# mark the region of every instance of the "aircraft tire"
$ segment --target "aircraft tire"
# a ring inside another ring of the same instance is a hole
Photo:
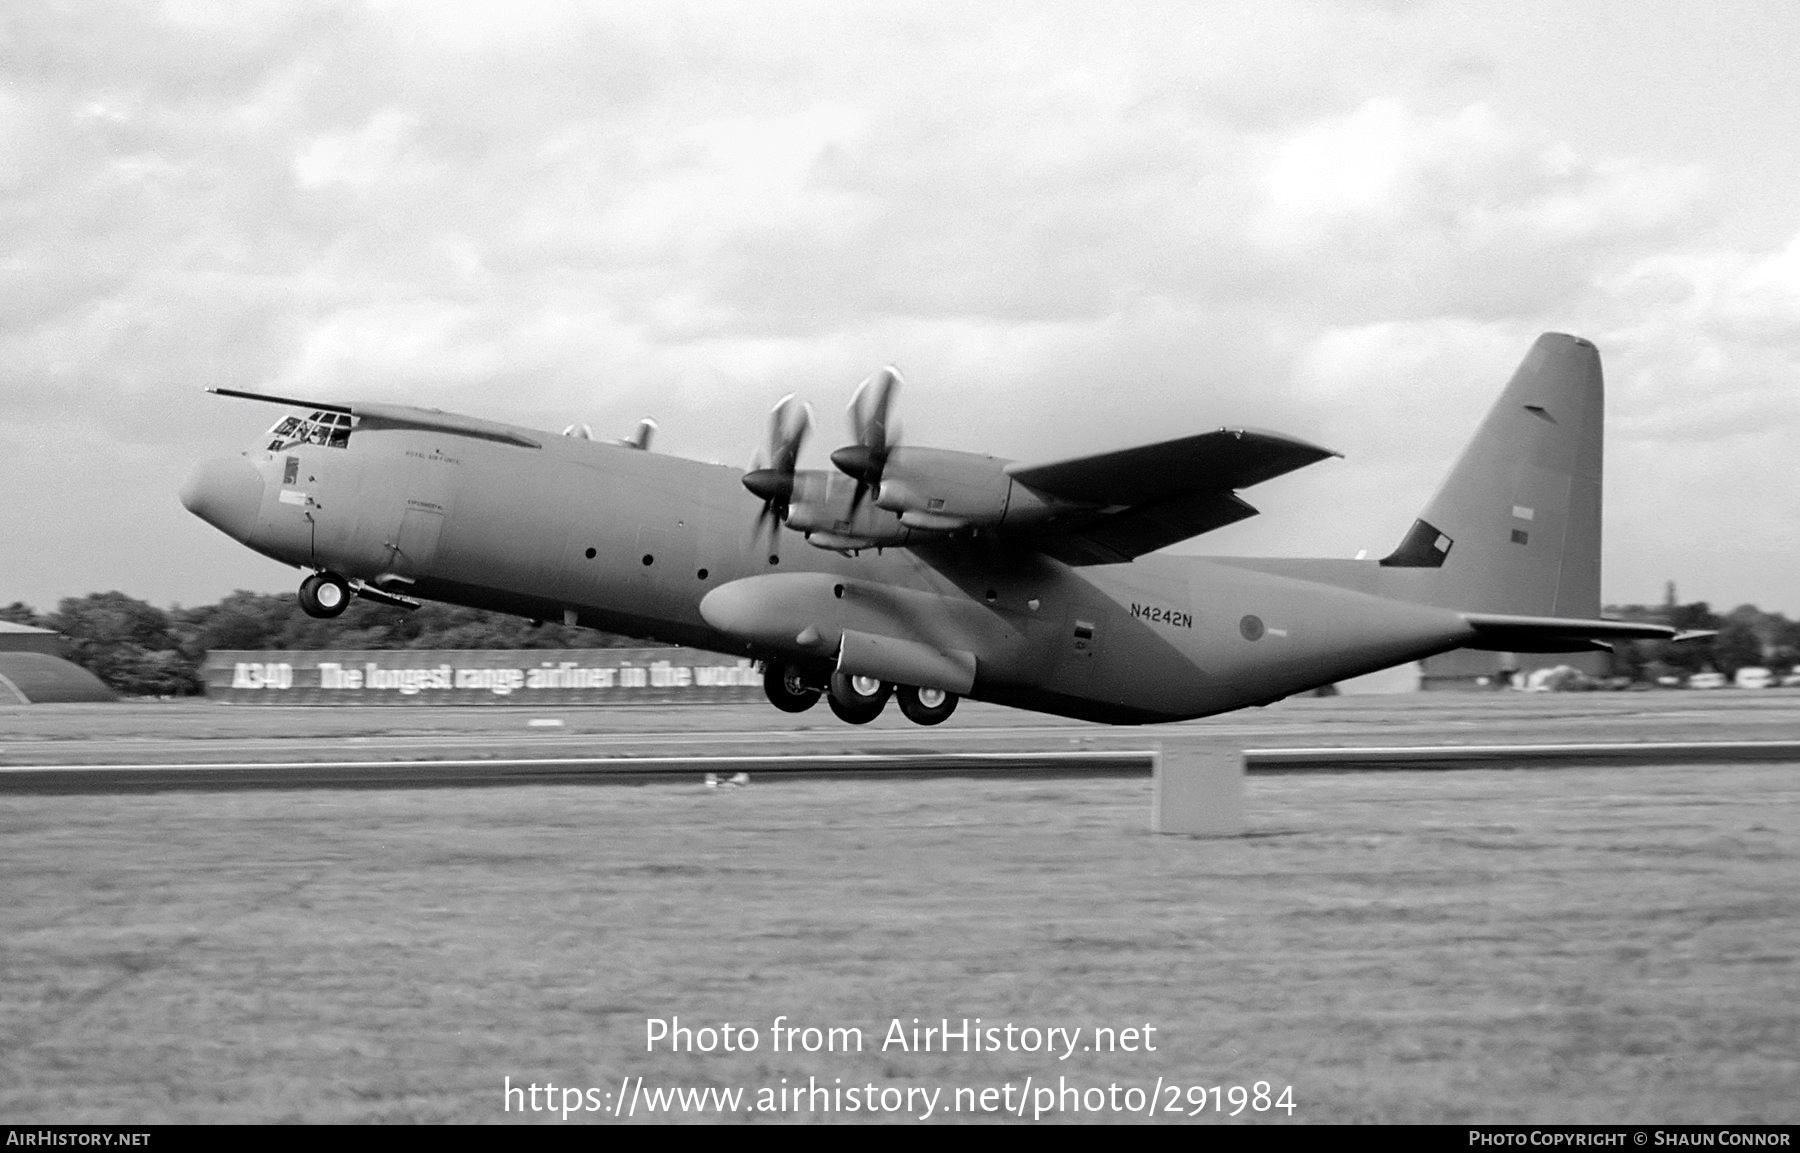
[[[831,675],[828,691],[828,704],[835,715],[849,724],[866,724],[876,719],[884,709],[893,687],[889,684],[862,677],[853,677],[838,670]]]
[[[340,616],[347,608],[352,596],[350,586],[345,579],[335,573],[321,572],[309,576],[302,582],[298,594],[299,604],[307,615],[317,618],[328,619]]]
[[[798,667],[784,662],[769,662],[765,669],[763,683],[766,696],[774,706],[784,712],[797,713],[803,712],[814,706],[822,694],[820,689],[805,682]]]
[[[859,725],[868,724],[878,717],[885,706],[885,700],[873,706],[863,706],[847,705],[839,701],[837,697],[827,695],[827,702],[832,712],[840,719],[850,724]]]
[[[948,719],[955,711],[959,698],[956,694],[942,690],[899,685],[894,692],[900,709],[908,719],[916,724],[927,726],[939,724]]]

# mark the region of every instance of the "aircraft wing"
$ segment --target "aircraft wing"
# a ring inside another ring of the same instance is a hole
[[[1021,484],[1073,500],[1106,505],[1138,506],[1182,493],[1203,492],[1223,493],[1248,487],[1327,458],[1342,455],[1282,434],[1252,429],[1220,429],[1209,433],[1041,465],[1010,464],[1005,471]]]
[[[1339,454],[1294,438],[1255,429],[1219,429],[1211,433],[1042,465],[1010,464],[1005,471],[1017,482],[1069,500],[1106,506],[1106,510],[1038,535],[1032,542],[1040,551],[1072,565],[1118,563],[1257,514],[1257,510],[1234,492]]]
[[[1097,516],[1087,522],[1041,534],[1030,541],[1039,551],[1074,566],[1122,563],[1149,552],[1258,514],[1256,509],[1229,491],[1202,490],[1180,493],[1144,504]]]
[[[352,411],[368,429],[380,427],[440,432],[510,444],[535,449],[542,447],[542,442],[527,435],[521,430],[512,426],[438,410],[391,404],[362,403],[352,406]]]

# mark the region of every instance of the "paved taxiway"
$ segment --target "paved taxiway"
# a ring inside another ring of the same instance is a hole
[[[475,760],[228,762],[0,767],[0,794],[75,794],[178,790],[455,788],[568,784],[642,784],[741,774],[790,780],[867,778],[982,777],[1041,779],[1141,776],[1152,773],[1162,749],[1135,751],[635,757],[613,758],[534,757]],[[1800,764],[1800,741],[1664,742],[1545,745],[1409,746],[1243,750],[1243,765],[1248,772],[1332,772],[1381,770],[1530,769],[1598,766]]]

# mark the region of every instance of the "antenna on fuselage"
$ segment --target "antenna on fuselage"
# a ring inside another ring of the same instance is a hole
[[[611,442],[618,445],[642,451],[649,448],[653,435],[659,429],[656,421],[647,417],[641,420],[630,435]],[[592,427],[585,423],[573,423],[562,429],[562,435],[569,438],[588,440],[593,439]]]
[[[621,445],[643,451],[648,451],[653,436],[659,426],[654,419],[647,417],[640,420],[631,435],[619,441]]]

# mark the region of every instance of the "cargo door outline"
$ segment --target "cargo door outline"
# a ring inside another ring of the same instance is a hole
[[[409,500],[393,540],[386,543],[390,553],[388,568],[393,575],[414,579],[424,574],[435,559],[445,516],[443,508]]]

